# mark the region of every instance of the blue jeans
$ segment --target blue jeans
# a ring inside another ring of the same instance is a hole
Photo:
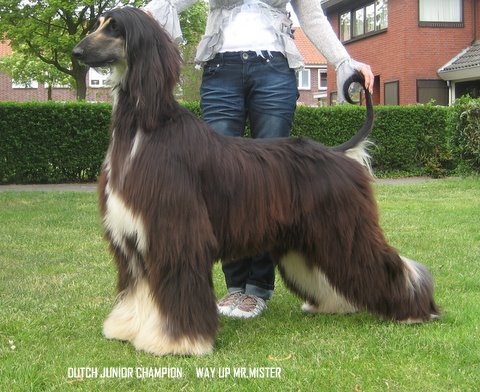
[[[204,120],[219,134],[239,137],[244,136],[246,123],[248,119],[253,138],[287,137],[290,133],[298,95],[297,84],[294,70],[289,68],[286,58],[279,52],[262,52],[261,57],[254,52],[229,52],[218,54],[204,66],[201,90],[201,107]],[[239,261],[222,264],[227,286],[229,292],[241,290],[248,294],[256,295],[264,299],[270,299],[273,293],[275,277],[274,266],[268,253]]]

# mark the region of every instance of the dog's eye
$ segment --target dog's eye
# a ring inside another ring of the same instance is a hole
[[[116,19],[110,19],[106,27],[106,32],[110,35],[115,36],[119,36],[120,34],[119,26],[115,20]]]

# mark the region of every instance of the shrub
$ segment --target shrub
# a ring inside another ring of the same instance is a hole
[[[412,174],[425,174],[437,176],[445,174],[452,166],[451,155],[448,148],[448,136],[445,131],[448,108],[430,105],[416,105],[414,106],[381,106],[375,107],[375,123],[370,139],[376,146],[371,150],[374,167],[377,172],[398,172]],[[318,108],[302,107],[298,108],[293,130],[294,136],[307,136],[327,145],[336,145],[348,140],[364,121],[365,115],[365,108],[343,105],[336,107]]]
[[[111,104],[66,103],[1,103],[0,108],[0,183],[49,183],[87,181],[95,180],[99,172],[108,143],[108,133],[111,111]]]
[[[103,103],[0,103],[0,183],[47,183],[92,181],[96,179],[107,148],[109,137],[108,131],[111,114],[111,105]],[[437,176],[445,174],[452,169],[449,135],[445,130],[448,108],[428,105],[387,107],[381,105],[375,108],[375,124],[370,139],[376,144],[371,150],[375,170],[377,174],[397,172],[403,175],[414,175],[427,174]],[[298,107],[291,135],[298,137],[308,137],[330,146],[342,143],[350,138],[362,124],[365,118],[365,108],[342,104],[341,106],[324,108]],[[200,117],[200,107],[197,101],[183,104],[191,111]],[[478,164],[478,142],[476,159]]]
[[[407,171],[424,175],[439,176],[445,175],[452,167],[452,158],[448,146],[448,136],[445,131],[446,127],[446,119],[449,108],[440,106],[425,105],[378,107],[375,126],[372,135],[372,140],[377,144],[378,148],[374,155],[374,161],[378,169],[386,171],[396,170]]]
[[[451,149],[454,156],[457,160],[459,171],[475,171],[480,172],[480,99],[473,99],[468,96],[457,99],[448,118],[448,124],[447,131],[451,136]]]

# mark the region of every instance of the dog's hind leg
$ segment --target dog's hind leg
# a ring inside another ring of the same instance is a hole
[[[356,307],[349,302],[336,290],[332,287],[325,275],[317,266],[307,265],[306,257],[298,252],[290,251],[279,259],[278,266],[281,275],[287,287],[300,297],[306,301],[302,307],[303,311],[310,313],[341,314],[352,313],[357,311]]]
[[[439,312],[433,298],[433,280],[428,270],[422,265],[402,257],[392,248],[385,243],[381,244],[377,243],[373,244],[367,242],[373,240],[364,237],[363,244],[359,246],[349,255],[345,254],[341,258],[339,252],[335,252],[338,256],[329,263],[323,265],[326,276],[338,293],[361,310],[367,310],[380,316],[385,319],[408,323],[418,323],[438,318]]]
[[[322,179],[322,183],[329,178],[331,183],[323,189],[319,188],[315,193],[318,198],[318,209],[313,213],[304,216],[302,222],[302,237],[298,239],[295,248],[301,250],[308,255],[307,263],[322,272],[335,292],[359,310],[366,310],[376,314],[385,319],[406,322],[424,322],[438,317],[439,312],[433,298],[433,280],[427,269],[423,266],[401,257],[396,250],[388,244],[380,227],[378,211],[369,178],[360,166],[347,164],[343,167],[333,159]],[[327,176],[334,176],[335,181]]]
[[[406,276],[407,285],[412,296],[416,298],[418,307],[423,307],[420,312],[418,311],[409,313],[407,317],[400,320],[399,321],[409,324],[420,323],[429,319],[433,320],[440,317],[440,313],[433,299],[433,280],[431,274],[425,266],[419,263],[402,256],[400,256],[407,271]],[[426,317],[422,315],[427,315]]]

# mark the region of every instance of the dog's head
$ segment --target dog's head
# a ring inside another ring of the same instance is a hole
[[[93,67],[110,66],[113,70],[110,82],[118,99],[122,98],[129,106],[122,105],[123,109],[134,113],[141,123],[144,130],[154,129],[161,119],[169,119],[169,112],[174,104],[174,90],[179,79],[182,62],[178,49],[167,32],[147,13],[137,8],[129,7],[122,7],[108,11],[98,19],[92,31],[76,45],[72,52],[72,56],[79,61]]]
[[[125,26],[120,17],[111,10],[97,20],[91,32],[82,40],[76,45],[72,52],[73,57],[91,67],[97,67],[114,66],[120,64],[126,64],[127,60],[126,55],[126,35]]]
[[[90,33],[76,45],[72,52],[72,56],[79,61],[91,67],[118,66],[126,66],[131,74],[135,67],[142,68],[143,73],[155,70],[149,68],[161,68],[161,75],[174,78],[178,81],[181,65],[181,58],[177,48],[170,37],[150,15],[140,9],[131,7],[122,7],[108,11],[99,18]]]

